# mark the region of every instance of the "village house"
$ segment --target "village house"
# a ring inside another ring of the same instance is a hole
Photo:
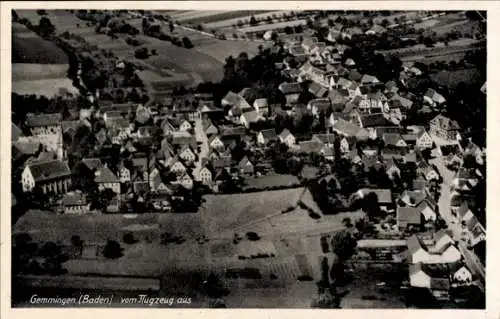
[[[460,130],[460,128],[457,122],[446,117],[440,114],[433,118],[430,122],[430,134],[438,137],[447,141],[457,141],[457,135]]]
[[[401,172],[396,162],[393,158],[388,158],[390,159],[384,160],[384,168],[385,166],[387,176],[392,180],[396,176],[400,176],[401,174]]]
[[[125,166],[123,162],[122,162],[119,167],[118,170],[118,176],[120,183],[127,183],[131,181],[131,174],[129,169]]]
[[[416,148],[421,150],[426,149],[431,149],[433,146],[433,141],[431,137],[428,132],[424,129],[421,129],[417,135],[417,136],[415,144]]]
[[[260,131],[257,135],[257,144],[262,145],[266,145],[270,142],[274,141],[277,139],[277,135],[274,128],[272,129],[268,129]]]
[[[355,124],[342,119],[339,119],[335,121],[335,123],[331,126],[331,130],[342,136],[351,137],[355,137],[358,139],[368,139],[369,137],[369,132],[365,129],[360,127]]]
[[[253,110],[251,110],[244,113],[240,116],[240,121],[238,121],[248,129],[249,127],[250,129],[250,125],[257,122],[262,119],[262,118],[257,111]]]
[[[460,251],[456,248],[454,244],[449,243],[443,246],[438,248],[431,246],[425,246],[420,239],[415,235],[413,235],[407,239],[407,244],[409,256],[409,262],[412,264],[420,263],[429,264],[439,264],[454,263],[459,261],[462,257]]]
[[[217,135],[219,132],[218,128],[209,120],[205,120],[203,124],[203,130],[206,136],[209,137],[214,136],[212,135]]]
[[[356,194],[361,199],[365,198],[368,194],[373,193],[376,195],[378,204],[382,210],[388,212],[392,210],[393,210],[394,203],[392,197],[392,193],[390,189],[382,189],[366,188],[362,188],[357,191]]]
[[[281,143],[285,144],[289,147],[291,147],[296,144],[296,140],[294,136],[288,129],[284,129],[279,135],[279,139]]]
[[[365,32],[366,35],[377,35],[382,34],[387,32],[387,29],[382,26],[378,24],[375,24],[373,27]]]
[[[207,165],[204,165],[197,173],[197,179],[203,183],[204,185],[211,186],[213,179],[213,172],[211,168]]]
[[[410,284],[412,287],[425,288],[429,289],[430,291],[437,300],[445,300],[449,299],[450,281],[450,275],[448,267],[444,265],[430,265],[421,263],[417,263],[410,266],[409,270]]]
[[[59,194],[66,193],[70,185],[71,179],[71,172],[66,162],[58,160],[51,160],[47,161],[34,161],[27,164],[21,175],[21,181],[23,192],[32,192],[36,189],[40,190],[42,194],[46,195],[53,194],[57,195]]]
[[[436,181],[440,179],[440,176],[438,172],[430,165],[424,162],[420,162],[418,165],[417,169],[420,174],[428,181],[436,180]]]
[[[259,115],[263,116],[267,116],[269,113],[268,102],[267,98],[259,98],[255,100],[253,104],[255,111],[258,112]]]
[[[225,146],[220,137],[216,135],[212,135],[208,140],[208,144],[210,147],[212,149],[220,151],[225,149]]]
[[[189,145],[185,145],[179,150],[178,154],[180,159],[182,159],[185,163],[189,165],[196,161],[196,155]]]
[[[402,137],[401,134],[395,133],[384,133],[382,137],[385,146],[391,147],[406,148],[408,145]]]
[[[192,189],[193,187],[194,182],[190,175],[187,172],[183,172],[183,173],[177,176],[177,180],[172,184],[176,185],[180,185],[187,189]]]
[[[342,32],[341,34],[342,38],[347,39],[351,39],[364,34],[364,33],[361,28],[357,27],[352,27],[350,28],[345,28]]]
[[[254,171],[254,166],[250,160],[246,156],[239,162],[238,167],[239,173],[243,175],[253,175]]]
[[[424,103],[426,103],[432,107],[440,106],[444,104],[446,100],[442,95],[436,92],[436,90],[429,88],[426,92],[423,97],[424,101]]]
[[[177,174],[175,175],[180,175],[186,172],[187,170],[186,166],[181,162],[177,156],[176,156],[172,158],[167,162],[167,167],[169,168],[170,172]]]
[[[103,166],[95,171],[95,176],[94,181],[98,186],[98,190],[103,191],[106,189],[110,189],[116,194],[120,194],[121,191],[120,182],[117,176],[107,167]]]
[[[59,113],[50,114],[28,115],[25,124],[31,133],[36,139],[39,142],[45,147],[47,151],[52,151],[56,153],[58,159],[63,160],[63,153],[62,115]]]
[[[456,266],[452,267],[452,282],[457,285],[469,285],[472,283],[473,277],[472,273],[469,269],[465,264],[457,263]]]
[[[90,209],[90,205],[85,196],[81,191],[75,191],[73,192],[69,192],[64,195],[62,202],[63,210],[65,214],[83,214],[88,213]]]
[[[311,112],[315,117],[319,117],[322,113],[324,117],[327,113],[328,114],[331,109],[331,102],[329,98],[321,98],[317,99],[314,99],[310,101],[307,105],[307,109],[311,111]]]
[[[300,95],[303,91],[303,89],[300,83],[281,83],[278,88],[285,96],[287,105],[293,105],[297,103]]]
[[[474,171],[468,169],[464,167],[461,167],[457,172],[454,177],[452,181],[451,185],[453,189],[459,192],[466,192],[470,191],[477,185],[478,181],[479,181],[477,176],[475,175]]]
[[[473,247],[477,245],[479,243],[486,240],[486,230],[476,217],[475,216],[466,222],[466,226],[468,234],[467,237],[467,243],[469,247]]]

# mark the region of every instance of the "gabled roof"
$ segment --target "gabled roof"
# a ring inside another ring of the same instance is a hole
[[[312,139],[316,139],[317,140],[323,144],[333,144],[335,140],[335,136],[332,134],[313,134]]]
[[[331,108],[331,102],[329,98],[317,98],[319,99],[314,99],[308,102],[311,108],[316,108],[318,111],[318,113],[322,113],[320,112],[327,113]]]
[[[431,88],[429,88],[424,95],[425,96],[431,99],[436,102],[438,102],[445,99],[444,98],[444,97],[435,90]]]
[[[328,92],[328,89],[323,86],[317,82],[311,81],[308,86],[308,91],[312,94],[319,98],[321,98],[325,96]]]
[[[18,151],[20,153],[24,155],[35,155],[40,149],[41,144],[39,141],[35,140],[19,140],[12,143],[13,151],[14,153],[14,149]]]
[[[36,183],[37,182],[41,182],[58,178],[71,176],[71,171],[66,163],[59,160],[51,160],[47,161],[36,161],[32,162],[27,165]]]
[[[410,253],[412,254],[416,252],[421,249],[424,249],[425,251],[425,247],[420,240],[416,235],[411,235],[413,236],[408,237],[406,241],[407,246]]]
[[[390,189],[383,189],[367,188],[363,188],[358,190],[358,192],[362,194],[363,197],[370,193],[373,193],[377,195],[378,203],[381,204],[385,204],[392,203],[392,193]]]
[[[262,135],[265,140],[269,140],[274,139],[278,136],[277,135],[274,128],[272,129],[261,130],[259,133],[262,134]]]
[[[20,137],[24,136],[24,135],[19,127],[13,123],[11,123],[11,141],[17,141]]]
[[[443,129],[452,130],[456,130],[460,129],[460,127],[456,121],[452,120],[445,116],[441,114],[439,114],[430,121],[435,123]]]
[[[55,125],[60,125],[62,121],[62,114],[60,113],[50,113],[52,114],[47,114],[31,115],[27,117],[26,122],[26,126],[29,127],[39,127]]]
[[[286,95],[293,94],[298,94],[302,92],[303,90],[301,84],[296,82],[294,83],[288,83],[284,82],[279,85],[279,89],[282,93]]]
[[[349,80],[344,78],[345,77],[340,77],[337,82],[337,85],[344,88],[347,88],[351,86],[353,82]]]
[[[103,164],[100,158],[85,158],[81,160],[81,163],[86,166],[89,170],[93,171],[94,170],[102,167],[103,165]]]
[[[289,130],[285,128],[279,135],[279,138],[282,140],[284,140],[290,135],[294,136],[292,134]]]
[[[400,133],[384,133],[382,137],[383,142],[384,140],[385,145],[394,146],[403,139]]]
[[[298,143],[298,147],[297,151],[300,153],[308,153],[306,154],[312,153],[316,153],[320,151],[323,145],[316,140],[310,140],[308,141],[301,141]]]
[[[258,112],[254,110],[252,110],[247,112],[246,112],[242,114],[242,115],[248,123],[252,123],[257,122],[260,118],[260,116]]]
[[[353,123],[346,121],[342,119],[338,119],[333,125],[332,128],[336,131],[344,135],[349,136],[355,136],[363,129]]]
[[[233,106],[237,104],[241,98],[239,95],[231,91],[230,91],[223,97],[223,101],[229,105],[233,105]]]
[[[240,161],[238,164],[239,167],[247,167],[245,166],[249,163],[253,165],[250,160],[249,160],[247,156],[244,156]]]
[[[412,275],[422,271],[428,275],[431,279],[431,289],[432,287],[432,280],[448,280],[450,274],[450,270],[448,264],[425,264],[420,262],[415,264],[410,265],[409,271],[411,276]],[[441,284],[438,285],[441,287]]]
[[[374,84],[379,83],[379,80],[374,76],[366,74],[365,73],[361,79],[361,83],[364,84]]]
[[[387,126],[391,126],[392,122],[386,119],[383,113],[372,113],[374,114],[369,114],[361,115],[360,118],[363,127],[366,128],[370,127]]]
[[[95,173],[95,177],[94,181],[97,183],[117,183],[119,182],[118,178],[109,168],[104,166],[104,167],[99,168]]]
[[[259,98],[254,101],[254,106],[258,108],[263,108],[268,106],[268,102],[267,98]]]
[[[397,218],[398,223],[400,227],[405,227],[409,224],[416,225],[421,223],[421,214],[420,210],[415,207],[412,207],[407,206],[403,207],[398,207],[396,212]]]

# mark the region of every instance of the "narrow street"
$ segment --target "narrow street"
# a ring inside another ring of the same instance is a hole
[[[441,186],[441,195],[438,202],[439,210],[440,214],[447,224],[449,229],[452,231],[454,239],[458,241],[458,247],[464,258],[465,262],[472,272],[474,272],[479,278],[482,284],[484,283],[485,277],[485,269],[484,267],[475,253],[468,249],[466,244],[461,239],[462,228],[460,223],[457,222],[454,216],[452,216],[450,206],[452,195],[450,188],[453,178],[453,172],[447,169],[440,158],[435,158],[430,161],[430,163],[435,165],[443,178],[443,182]],[[484,290],[484,286],[481,285],[480,289]]]
[[[199,144],[200,148],[201,148],[199,153],[196,149],[197,155],[197,160],[195,163],[195,168],[193,172],[196,180],[198,180],[198,173],[199,171],[202,167],[203,159],[209,156],[209,149],[208,140],[206,135],[204,132],[203,128],[203,124],[201,118],[197,118],[195,121],[195,134],[197,143],[201,142],[201,144]]]

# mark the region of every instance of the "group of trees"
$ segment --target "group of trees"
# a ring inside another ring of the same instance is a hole
[[[343,297],[349,292],[339,289],[347,284],[349,279],[345,271],[345,267],[344,263],[355,253],[357,245],[357,241],[352,232],[348,228],[335,233],[331,238],[330,247],[326,238],[321,241],[323,251],[332,257],[331,267],[329,261],[329,257],[323,257],[321,264],[321,278],[317,283],[317,295],[312,299],[311,306],[314,308],[339,308]]]
[[[69,256],[63,251],[61,246],[49,241],[40,246],[40,245],[33,241],[30,235],[26,233],[21,233],[13,236],[12,251],[12,256],[11,260],[12,264],[12,275],[33,274],[42,274],[57,275],[65,273],[66,271],[63,267],[63,263],[69,259]]]

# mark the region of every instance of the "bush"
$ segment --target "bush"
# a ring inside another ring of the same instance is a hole
[[[119,258],[124,255],[123,254],[123,249],[120,244],[116,241],[112,240],[108,240],[108,241],[104,248],[103,252],[103,256],[106,258],[111,259],[115,259]]]
[[[130,244],[134,244],[138,242],[138,241],[134,236],[132,233],[127,233],[123,235],[123,242],[130,245]]]
[[[184,37],[183,36],[182,41],[184,47],[190,49],[188,48],[192,48],[194,47],[191,41],[188,37]]]
[[[143,47],[138,49],[137,49],[134,54],[135,57],[139,59],[147,59],[149,57],[149,53],[147,48]]]
[[[253,232],[247,232],[246,235],[247,239],[251,241],[256,241],[260,239],[259,235],[257,233]]]

